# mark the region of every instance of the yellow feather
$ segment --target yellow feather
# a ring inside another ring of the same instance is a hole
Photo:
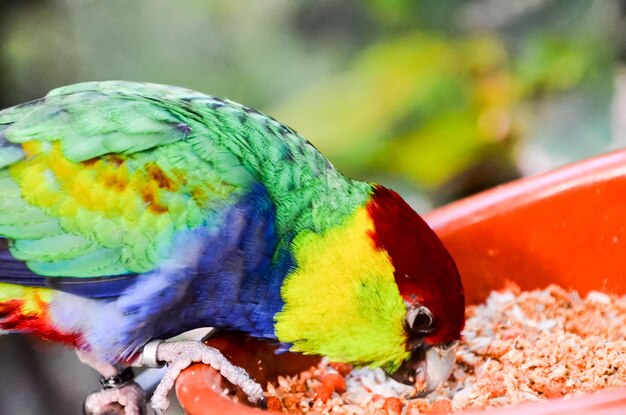
[[[332,229],[321,235],[311,232],[299,235],[294,242],[294,252],[298,267],[288,276],[281,291],[285,304],[283,310],[277,314],[275,327],[278,338],[284,342],[294,344],[293,350],[324,355],[335,361],[348,361],[376,366],[395,367],[408,356],[405,346],[406,339],[403,326],[405,307],[396,285],[393,273],[394,269],[386,253],[375,248],[369,234],[374,228],[365,208],[360,208],[344,225]]]

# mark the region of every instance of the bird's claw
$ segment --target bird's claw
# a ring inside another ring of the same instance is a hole
[[[150,354],[144,354],[138,363],[143,364],[166,363],[168,367],[166,373],[157,387],[151,399],[151,405],[157,414],[163,413],[169,406],[168,393],[173,387],[178,376],[182,371],[193,363],[204,363],[219,371],[232,384],[241,388],[248,398],[250,402],[254,404],[258,403],[262,404],[264,398],[261,386],[249,376],[245,370],[230,363],[219,350],[197,341],[179,341],[175,342],[157,342],[154,347],[149,347]]]
[[[123,386],[105,388],[88,396],[84,404],[84,415],[146,415],[146,398],[143,389],[136,383],[132,381],[128,381]]]

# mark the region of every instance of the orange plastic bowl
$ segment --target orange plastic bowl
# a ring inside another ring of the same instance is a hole
[[[577,290],[583,295],[592,290],[626,295],[626,151],[621,150],[570,165],[542,175],[515,181],[435,210],[425,218],[442,239],[456,261],[462,276],[468,304],[482,302],[491,290],[503,287],[507,280],[516,282],[523,289],[541,288],[551,283]],[[202,365],[196,365],[186,370],[179,378],[177,384],[178,397],[187,413],[194,415],[224,414],[245,415],[262,414],[260,410],[239,404],[220,396],[220,377],[214,370]],[[493,415],[552,414],[580,414],[599,415],[626,414],[626,388],[564,400],[560,399],[529,403],[490,411]],[[294,356],[292,361],[297,362],[301,358]]]

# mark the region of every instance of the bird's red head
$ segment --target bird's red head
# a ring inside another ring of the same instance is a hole
[[[445,343],[460,339],[461,331],[465,323],[464,306],[464,292],[459,273],[452,257],[434,232],[418,214],[395,192],[377,184],[374,189],[374,194],[368,206],[369,215],[373,219],[375,231],[371,235],[377,248],[387,252],[394,268],[394,277],[400,293],[407,305],[407,317],[412,318],[410,310],[424,310],[425,315],[417,316],[423,320],[417,323],[421,326],[431,324],[423,329],[420,341],[433,345]]]

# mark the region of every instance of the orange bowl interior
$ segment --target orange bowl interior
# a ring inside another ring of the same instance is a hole
[[[519,180],[490,190],[438,209],[424,217],[442,239],[456,261],[463,279],[468,304],[482,302],[491,290],[502,288],[509,280],[519,284],[522,289],[542,288],[551,283],[577,290],[583,295],[592,290],[626,295],[626,151],[618,151],[570,165],[543,175]],[[177,392],[182,405],[189,414],[260,414],[261,411],[226,400],[215,393],[216,372],[204,366],[195,366],[184,372],[177,383]],[[536,414],[579,413],[604,415],[626,413],[626,388],[567,400],[546,401],[497,410],[492,413],[506,415],[531,413]]]

